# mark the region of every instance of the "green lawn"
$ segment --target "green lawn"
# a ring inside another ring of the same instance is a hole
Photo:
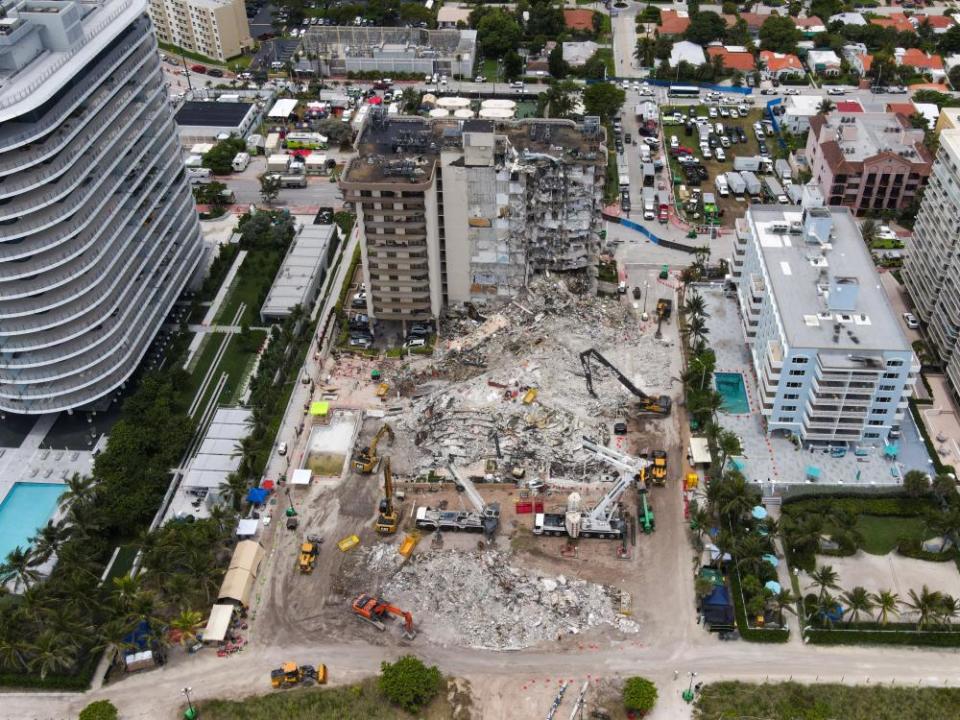
[[[253,58],[252,54],[236,56],[225,61],[221,61],[190,51],[184,49],[174,45],[158,41],[158,45],[162,51],[178,56],[182,56],[190,60],[212,66],[223,67],[232,70],[239,68],[241,70],[246,69],[250,64]]]
[[[497,78],[497,60],[494,58],[484,58],[480,66],[479,74],[485,76],[488,82],[494,82]]]
[[[826,684],[802,685],[798,683],[754,684],[735,682],[711,683],[704,687],[696,702],[694,717],[698,720],[733,720],[741,718],[762,718],[766,720],[824,720],[828,718],[847,720],[957,720],[960,716],[960,688],[920,688],[831,685]]]
[[[282,250],[274,249],[249,251],[232,284],[226,298],[214,320],[214,324],[231,324],[241,303],[246,303],[246,309],[237,324],[255,325],[259,323],[259,312],[261,303],[273,281],[283,256]]]
[[[877,250],[904,249],[904,244],[902,241],[895,239],[875,239],[870,242],[871,249]]]
[[[904,538],[922,541],[926,535],[923,519],[919,517],[884,517],[869,515],[860,515],[857,519],[857,528],[864,537],[860,547],[864,552],[877,555],[884,555],[896,549],[899,539]]]

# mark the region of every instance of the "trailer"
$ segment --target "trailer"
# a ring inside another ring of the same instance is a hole
[[[302,189],[307,187],[307,179],[305,175],[301,174],[269,173],[268,178],[278,180],[281,188],[298,188]]]
[[[758,156],[735,156],[733,167],[735,171],[741,172],[745,171],[756,172],[760,169],[761,163],[761,158]]]
[[[789,200],[779,182],[772,176],[765,176],[763,179],[764,188],[770,200],[782,204],[789,204]]]
[[[655,184],[655,180],[656,174],[654,166],[652,162],[645,162],[642,167],[643,181],[644,187],[653,187]]]
[[[746,186],[747,193],[752,197],[758,197],[761,193],[762,187],[760,181],[754,173],[750,171],[741,171],[740,174]]]
[[[792,182],[792,170],[787,160],[780,158],[775,161],[774,166],[776,175],[784,182]]]
[[[724,174],[729,189],[734,197],[741,198],[744,196],[746,189],[746,184],[739,172],[728,172]]]
[[[276,153],[269,155],[267,163],[267,171],[273,173],[285,173],[289,169],[291,161],[291,155]]]
[[[644,187],[642,192],[643,202],[643,215],[645,220],[652,220],[656,218],[656,193],[652,187]]]

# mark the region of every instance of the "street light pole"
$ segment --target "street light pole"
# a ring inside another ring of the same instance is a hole
[[[181,692],[186,697],[188,704],[188,708],[184,713],[185,720],[194,720],[198,717],[198,713],[189,694],[193,691],[191,687],[184,687]]]
[[[693,682],[697,676],[697,672],[689,671],[688,675],[690,679],[689,682],[688,687],[682,694],[682,698],[685,702],[690,703],[694,699]]]

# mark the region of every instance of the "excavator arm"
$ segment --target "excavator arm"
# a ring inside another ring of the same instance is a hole
[[[588,391],[592,397],[597,398],[593,385],[591,358],[595,360],[610,370],[621,384],[629,390],[632,394],[640,399],[644,410],[664,414],[669,414],[671,406],[671,399],[666,395],[655,398],[645,393],[635,385],[605,357],[594,348],[590,348],[580,353],[580,358]]]

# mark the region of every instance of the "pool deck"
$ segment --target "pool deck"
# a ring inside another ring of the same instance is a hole
[[[820,446],[800,449],[784,437],[767,437],[765,420],[760,411],[758,385],[740,322],[736,300],[724,297],[721,288],[700,288],[707,305],[709,334],[708,340],[716,355],[716,373],[739,373],[743,375],[751,414],[729,414],[721,411],[718,416],[721,426],[736,433],[740,437],[743,450],[744,473],[750,481],[764,484],[764,493],[773,494],[778,484],[810,484],[806,477],[807,466],[816,466],[820,471],[819,485],[900,485],[907,470],[919,469],[930,473],[932,463],[910,413],[906,414],[898,444],[901,452],[896,462],[883,459],[883,446],[860,446],[868,451],[867,457],[856,457],[850,449],[844,458],[833,458]]]

